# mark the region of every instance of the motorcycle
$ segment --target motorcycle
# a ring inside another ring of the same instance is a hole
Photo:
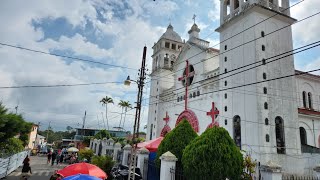
[[[128,179],[129,171],[129,167],[125,165],[119,164],[116,165],[112,168],[111,173],[112,177],[117,180],[126,180]],[[135,180],[142,180],[142,177],[141,172],[139,168],[135,168]]]

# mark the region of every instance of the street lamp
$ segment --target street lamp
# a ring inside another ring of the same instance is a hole
[[[139,137],[139,131],[140,121],[141,111],[142,99],[144,82],[146,73],[145,74],[145,69],[146,55],[147,47],[145,46],[143,50],[142,64],[140,69],[139,70],[139,79],[136,81],[130,79],[130,76],[128,76],[126,80],[124,82],[125,85],[129,86],[131,83],[131,81],[136,82],[138,86],[137,103],[136,107],[135,121],[134,119],[133,135],[132,140],[133,144],[133,148],[131,149],[131,153],[129,171],[128,180],[134,180],[135,178],[135,170],[136,162],[137,156],[136,158],[137,148],[137,141]]]
[[[131,82],[132,81],[134,81],[130,79],[130,77],[129,75],[125,81],[124,80],[124,85],[129,86],[130,86]],[[134,82],[136,82],[135,80]]]

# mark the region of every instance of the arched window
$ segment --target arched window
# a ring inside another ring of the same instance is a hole
[[[275,118],[275,127],[276,139],[277,153],[280,154],[285,154],[285,141],[284,126],[283,119],[279,116]]]
[[[307,107],[306,98],[306,93],[304,90],[302,93],[303,105],[303,107],[306,108]]]
[[[233,122],[233,136],[234,136],[233,138],[236,145],[238,147],[241,149],[241,121],[240,116],[236,115],[235,117],[234,115]]]
[[[306,130],[302,127],[299,128],[300,132],[300,135],[301,145],[306,145],[307,143],[307,135]]]
[[[308,99],[309,109],[313,109],[312,102],[312,95],[310,91],[308,94]]]
[[[268,109],[268,103],[266,101],[264,104],[264,109]]]

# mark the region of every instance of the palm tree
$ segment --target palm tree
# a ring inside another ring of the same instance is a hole
[[[122,117],[125,104],[126,101],[120,100],[120,102],[118,104],[122,109],[120,121],[119,126],[120,129],[121,127]]]
[[[104,106],[105,104],[106,108],[106,118],[108,130],[109,130],[108,120],[107,113],[107,105],[110,103],[114,104],[113,99],[110,97],[107,96],[103,98],[99,101],[103,104],[101,105]],[[104,123],[104,126],[106,129],[105,125]]]
[[[132,109],[132,107],[129,101],[124,101],[123,106],[125,110],[124,115],[123,125],[122,128],[124,128],[125,121],[127,110],[128,112],[128,108]]]

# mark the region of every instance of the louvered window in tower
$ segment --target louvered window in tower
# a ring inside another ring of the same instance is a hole
[[[306,108],[307,106],[306,97],[306,93],[304,90],[302,93],[303,105],[303,107]]]
[[[312,102],[312,95],[310,91],[308,94],[308,99],[309,109],[313,109]]]

